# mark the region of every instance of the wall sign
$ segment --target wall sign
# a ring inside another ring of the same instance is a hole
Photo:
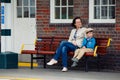
[[[4,6],[2,4],[1,9],[1,14],[4,14]]]
[[[11,3],[11,0],[1,0],[1,2],[10,3]]]
[[[1,29],[1,36],[11,36],[11,29]]]
[[[5,23],[5,3],[1,3],[1,25],[4,25]]]
[[[1,16],[1,24],[5,24],[4,21],[4,16]]]

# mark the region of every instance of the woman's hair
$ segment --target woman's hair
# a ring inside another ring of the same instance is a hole
[[[76,21],[76,19],[80,19],[82,24],[82,19],[79,17],[75,17],[73,20],[71,25],[75,28],[77,27],[74,25]]]

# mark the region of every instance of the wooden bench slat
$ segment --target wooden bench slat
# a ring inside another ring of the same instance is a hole
[[[44,51],[40,50],[42,51],[38,51],[38,54],[43,54],[48,55],[52,54],[50,55],[55,54],[55,51]]]
[[[25,54],[37,54],[37,50],[22,50],[22,52],[20,53]]]

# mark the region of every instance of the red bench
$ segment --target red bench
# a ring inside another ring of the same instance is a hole
[[[35,50],[24,50],[24,49],[22,46],[21,53],[22,54],[30,54],[31,56],[31,70],[33,67],[33,60],[36,59],[43,59],[44,61],[44,68],[46,68],[46,55],[51,55],[55,54],[55,52],[57,48],[58,47],[60,42],[63,40],[68,40],[68,37],[60,37],[54,36],[56,37],[38,37],[40,38],[36,40],[35,46]],[[88,59],[89,61],[88,57],[93,57],[98,58],[97,61],[98,59],[97,63],[98,67],[99,70],[99,56],[101,55],[105,55],[107,52],[107,48],[110,44],[111,39],[109,38],[96,38],[97,44],[95,48],[94,52],[86,52],[84,56],[86,57],[85,60],[85,71],[88,71]],[[41,57],[35,57],[32,55],[44,55]],[[67,54],[73,55],[74,53],[75,52],[70,52]]]

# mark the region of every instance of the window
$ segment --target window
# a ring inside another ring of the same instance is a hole
[[[89,0],[89,22],[92,23],[115,23],[115,0]]]
[[[71,23],[71,22],[73,18],[73,0],[49,0],[51,1],[50,6],[51,4],[50,11],[50,22],[53,23]]]
[[[37,4],[35,4],[36,0],[17,0],[17,18],[35,18],[35,16],[36,12],[35,14],[36,10],[35,11],[36,7],[35,5]]]

